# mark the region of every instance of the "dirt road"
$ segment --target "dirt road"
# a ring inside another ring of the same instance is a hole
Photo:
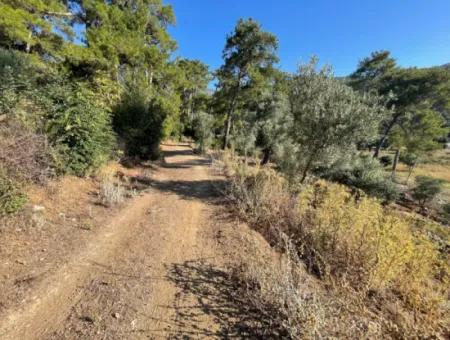
[[[240,336],[246,333],[242,313],[233,301],[233,287],[224,268],[225,259],[217,241],[217,226],[216,188],[223,180],[210,174],[208,159],[194,155],[189,147],[180,145],[164,145],[165,164],[155,172],[146,192],[133,200],[117,213],[87,245],[73,254],[64,265],[43,280],[32,292],[32,296],[15,309],[8,310],[0,325],[0,339],[107,339],[224,338]]]

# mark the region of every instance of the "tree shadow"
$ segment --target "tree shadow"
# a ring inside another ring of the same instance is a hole
[[[221,179],[215,180],[203,180],[191,181],[179,180],[157,181],[152,181],[150,186],[162,192],[170,193],[174,193],[185,199],[189,200],[196,199],[205,200],[209,202],[213,202],[213,199],[221,197],[220,196],[226,188],[226,181]]]
[[[200,159],[192,159],[188,161],[184,162],[169,163],[165,162],[162,166],[165,168],[171,168],[180,169],[186,168],[184,169],[190,168],[196,166],[209,166],[212,162],[208,159],[202,158]]]
[[[181,156],[194,155],[193,150],[190,148],[186,149],[178,150],[164,150],[163,153],[164,157],[168,158],[176,156]]]
[[[189,339],[193,336],[202,336],[223,339],[281,339],[287,337],[279,332],[279,327],[271,322],[270,312],[265,313],[257,309],[230,274],[220,268],[214,266],[203,259],[199,259],[171,265],[168,269],[167,279],[175,284],[180,290],[179,295],[180,299],[187,296],[193,296],[196,303],[188,305],[176,304],[166,307],[175,309],[175,319],[171,328],[176,330],[173,335],[176,339]],[[201,317],[205,315],[211,316],[217,326],[213,328],[202,326]]]

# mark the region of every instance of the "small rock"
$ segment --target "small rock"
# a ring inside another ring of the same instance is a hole
[[[82,316],[80,319],[86,322],[93,323],[96,321],[91,317],[89,316]]]
[[[116,312],[111,315],[116,319],[119,319],[120,318],[120,314]]]
[[[21,260],[16,260],[16,263],[23,265],[27,264],[26,263],[25,261]]]
[[[45,211],[45,207],[40,205],[33,205],[32,210],[32,212],[36,213]]]
[[[133,321],[132,319],[131,325],[132,329],[135,329],[137,321],[135,318]]]

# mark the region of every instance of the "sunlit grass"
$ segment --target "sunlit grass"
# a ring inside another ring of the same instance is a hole
[[[397,167],[396,176],[396,182],[400,184],[406,184],[410,187],[414,186],[416,176],[427,176],[442,180],[443,182],[443,191],[439,196],[442,201],[450,202],[450,149],[442,149],[434,151],[423,157],[422,163],[419,164],[413,171],[407,183],[409,171],[408,167],[404,164],[400,162]],[[393,156],[393,152],[387,151],[382,153],[385,155],[388,154]],[[386,167],[386,172],[391,172],[391,167]]]

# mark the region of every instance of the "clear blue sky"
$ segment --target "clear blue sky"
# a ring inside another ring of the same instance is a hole
[[[225,41],[226,34],[230,33],[238,19],[250,17],[260,22],[264,29],[275,34],[279,40],[279,52],[281,69],[294,72],[299,62],[308,60],[311,55],[316,54],[323,63],[331,64],[334,68],[336,75],[347,75],[355,69],[358,60],[368,55],[375,50],[385,49],[390,50],[401,66],[429,66],[450,63],[450,0],[164,0],[164,4],[172,4],[177,20],[177,25],[169,30],[178,43],[179,49],[177,55],[206,62],[212,69],[219,67],[222,61],[221,56]]]

